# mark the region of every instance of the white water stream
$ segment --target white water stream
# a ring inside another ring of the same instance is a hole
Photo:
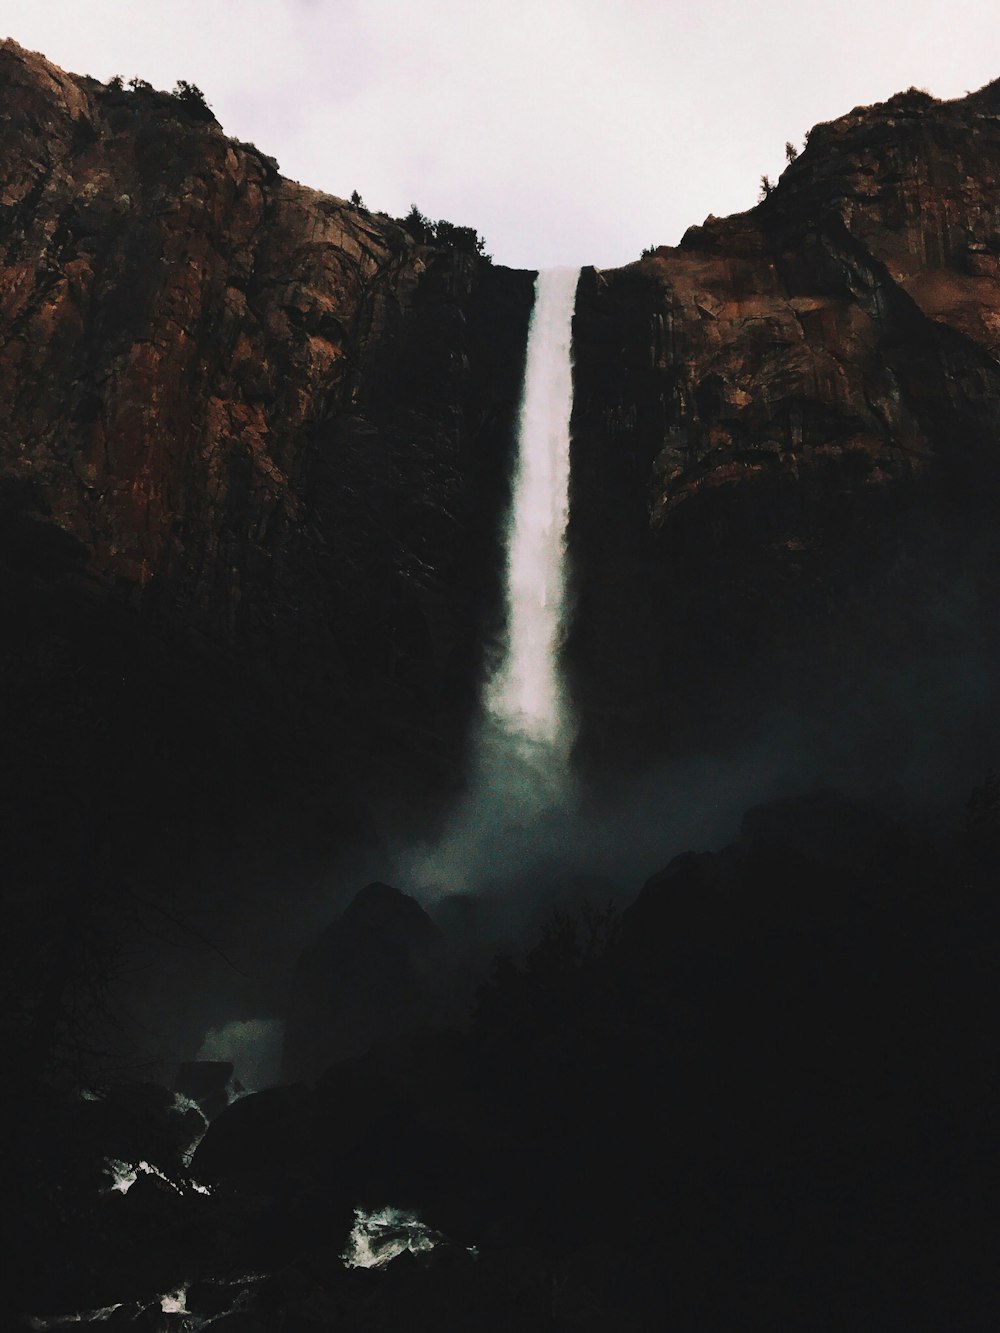
[[[506,629],[498,659],[487,677],[467,794],[441,844],[416,860],[414,882],[446,892],[466,888],[524,853],[547,819],[567,810],[573,802],[569,758],[575,731],[559,663],[567,609],[566,534],[569,508],[570,422],[573,400],[572,365],[572,326],[579,269],[552,269],[538,274],[528,336],[516,460],[506,538]]]
[[[572,323],[579,270],[556,269],[539,273],[528,338],[524,387],[519,428],[519,448],[513,487],[507,550],[507,637],[505,653],[486,690],[485,705],[497,725],[506,733],[521,735],[555,753],[564,765],[572,739],[558,658],[567,600],[566,529],[568,520],[570,421],[573,399],[571,347]]]

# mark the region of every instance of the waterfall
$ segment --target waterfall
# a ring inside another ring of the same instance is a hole
[[[445,891],[464,888],[524,853],[545,823],[566,812],[573,801],[569,759],[574,732],[559,661],[567,604],[566,540],[569,500],[569,452],[572,403],[572,323],[579,269],[558,268],[538,273],[529,327],[517,449],[506,535],[505,632],[498,656],[487,677],[473,751],[468,791],[439,847],[419,858],[415,870],[418,883]]]
[[[487,687],[484,703],[497,724],[506,733],[521,735],[551,750],[562,749],[562,762],[570,736],[558,656],[566,604],[566,532],[569,496],[569,431],[573,397],[571,348],[572,322],[579,269],[556,269],[539,273],[527,344],[525,377],[518,436],[518,451],[508,528],[506,583],[507,634],[504,654]]]

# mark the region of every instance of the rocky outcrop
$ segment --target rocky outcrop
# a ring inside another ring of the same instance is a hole
[[[996,537],[992,517],[1000,489],[1000,227],[995,196],[1000,164],[1000,91],[995,84],[958,102],[941,103],[915,90],[816,128],[770,194],[752,212],[690,228],[677,248],[662,247],[626,269],[585,274],[577,307],[573,537],[578,611],[569,655],[588,723],[583,738],[602,759],[737,744],[778,708],[810,717],[830,750],[868,743],[862,769],[880,750],[897,773],[913,760],[929,712],[964,741],[995,714],[993,693],[978,686],[995,673]]]
[[[446,940],[417,901],[386,884],[372,883],[360,891],[342,914],[297,962],[285,1031],[284,1062],[286,1077],[314,1077],[335,1061],[364,1054],[373,1043],[444,1021],[447,1011]]]
[[[749,940],[760,953],[772,948],[785,959],[808,956],[818,936],[840,929],[876,935],[872,923],[882,916],[900,918],[907,914],[937,868],[934,846],[895,821],[883,811],[825,790],[756,806],[745,814],[738,840],[720,852],[684,853],[647,881],[635,903],[623,914],[620,946],[628,972],[653,979],[653,985],[678,995],[705,998],[718,990],[740,965],[739,954]]]

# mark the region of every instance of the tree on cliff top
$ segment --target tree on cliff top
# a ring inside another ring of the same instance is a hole
[[[196,85],[185,80],[178,80],[172,92],[173,96],[183,103],[200,106],[207,109],[209,104],[203,91]]]
[[[414,202],[409,213],[399,222],[418,244],[436,244],[450,247],[462,253],[479,256],[486,262],[491,262],[492,258],[485,250],[485,241],[473,227],[457,225],[445,219],[433,222],[419,210]]]
[[[414,202],[409,211],[401,221],[403,227],[418,244],[426,244],[433,239],[433,225],[428,217],[421,212]]]

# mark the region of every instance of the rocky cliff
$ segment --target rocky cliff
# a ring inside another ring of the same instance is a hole
[[[69,75],[9,41],[0,48],[0,517],[5,849],[31,946],[21,953],[33,978],[41,955],[61,977],[97,904],[149,890],[204,907],[216,890],[242,912],[256,881],[281,909],[290,858],[321,874],[337,849],[372,838],[373,810],[405,806],[415,825],[460,781],[462,746],[497,597],[499,535],[533,279],[447,246],[420,244],[396,221],[286,180],[256,147],[230,140],[201,101]],[[757,209],[703,225],[619,271],[585,270],[578,295],[571,534],[576,613],[566,655],[581,721],[579,759],[598,771],[671,756],[787,746],[789,768],[828,780],[885,782],[901,775],[968,788],[996,761],[1000,635],[997,606],[1000,395],[1000,90],[944,104],[914,90],[819,127]],[[264,923],[259,955],[274,952]]]
[[[228,139],[203,102],[71,76],[9,41],[0,48],[0,591],[5,870],[23,943],[10,992],[56,1014],[66,977],[104,971],[81,945],[81,922],[113,918],[149,940],[180,929],[182,973],[207,930],[258,974],[271,968],[289,897],[325,875],[338,852],[373,840],[373,804],[454,784],[499,570],[497,542],[531,301],[532,275],[513,273],[453,248],[419,244],[396,222],[286,180],[257,148]],[[194,935],[163,917],[163,903],[200,923]]]
[[[256,857],[276,842],[313,837],[322,846],[366,836],[370,795],[400,788],[413,768],[440,788],[453,780],[496,579],[499,521],[533,280],[454,249],[417,244],[397,222],[284,179],[257,148],[228,139],[203,102],[72,76],[8,41],[0,50],[2,177],[0,184],[0,593],[4,626],[5,798],[22,866],[52,865],[54,842],[78,866],[83,842],[102,865],[112,845],[119,863],[162,860],[249,838]]]
[[[280,971],[282,918],[304,918],[303,870],[367,835],[373,803],[401,791],[422,815],[455,779],[484,639],[495,610],[498,531],[531,295],[531,278],[413,238],[391,220],[283,180],[256,148],[229,141],[199,100],[77,79],[7,42],[0,50],[0,580],[4,878],[3,1046],[15,1117],[8,1192],[15,1317],[119,1304],[113,1319],[136,1326],[231,1313],[232,1327],[471,1327],[485,1318],[523,1328],[802,1327],[929,1326],[993,1327],[996,1212],[986,1181],[993,1147],[999,782],[975,791],[964,832],[947,836],[825,791],[757,807],[726,850],[675,858],[625,911],[555,917],[524,961],[501,957],[479,995],[470,1032],[393,1032],[441,1018],[448,935],[400,892],[372,883],[301,961],[290,1017],[302,1068],[345,1055],[315,1086],[268,1089],[222,1112],[188,1164],[196,1112],[143,1085],[75,1095],[93,1076],[92,1036],[115,970],[152,938],[175,957],[176,984],[143,1011],[157,1041],[185,1041],[267,999],[266,966]],[[943,105],[915,91],[821,127],[756,210],[702,226],[618,272],[586,271],[578,294],[571,541],[577,605],[567,655],[581,721],[579,760],[597,771],[767,741],[852,782],[975,780],[1000,750],[997,502],[1000,498],[1000,89]],[[397,1259],[387,1280],[337,1265],[357,1203],[417,1205],[457,1243]],[[221,954],[234,937],[241,949],[205,981],[192,942]],[[449,927],[456,938],[476,904],[457,900]]]
[[[915,89],[815,128],[778,183],[752,212],[690,228],[677,248],[660,248],[624,270],[586,274],[577,304],[574,539],[578,599],[572,658],[579,693],[590,709],[586,741],[601,756],[723,747],[790,712],[828,755],[857,747],[853,761],[900,770],[917,763],[930,731],[961,733],[963,746],[987,724],[995,746],[996,578],[1000,419],[1000,87],[992,85],[960,101],[942,103]]]

